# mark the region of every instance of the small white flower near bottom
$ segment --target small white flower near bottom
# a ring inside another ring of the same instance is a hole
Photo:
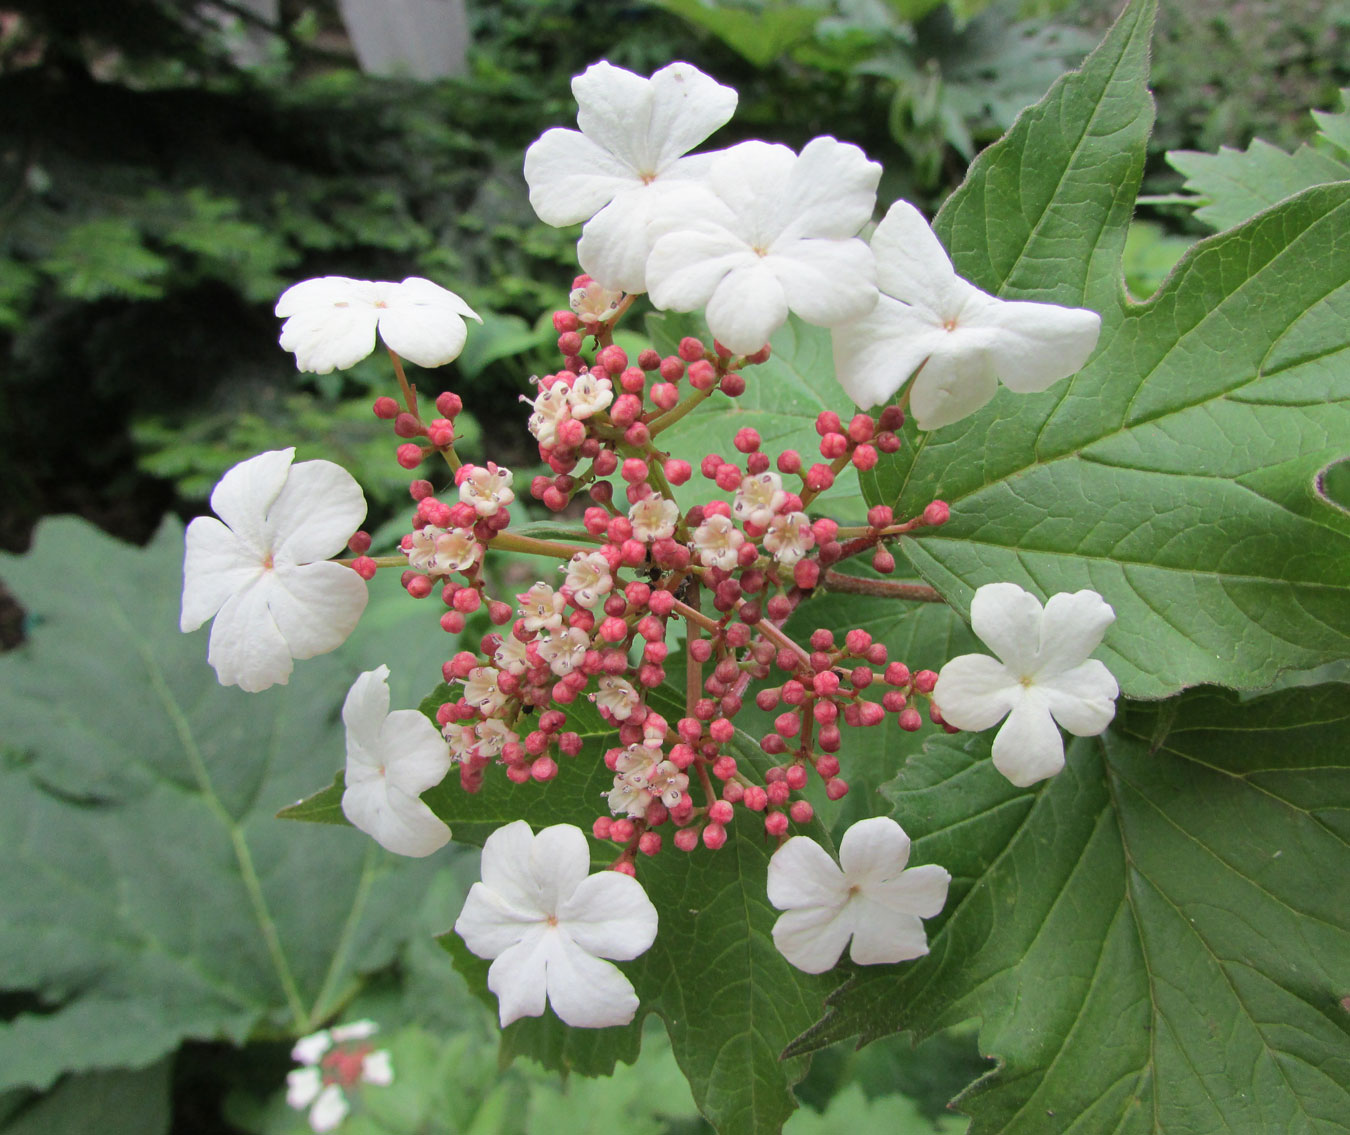
[[[320,1135],[338,1128],[352,1108],[345,1092],[361,1083],[386,1086],[394,1080],[389,1051],[385,1050],[372,1051],[370,1046],[360,1043],[378,1031],[373,1021],[359,1021],[308,1035],[297,1041],[292,1051],[292,1059],[304,1066],[287,1074],[287,1104],[297,1110],[309,1109],[308,1121],[312,1129]]]
[[[473,885],[454,927],[474,955],[492,960],[487,986],[499,999],[499,1020],[503,1027],[522,1017],[543,1015],[546,1002],[564,1023],[573,1027],[596,1028],[629,1024],[640,1005],[631,983],[615,965],[601,959],[632,960],[647,950],[655,939],[659,916],[637,880],[612,870],[589,874],[590,854],[585,835],[573,825],[554,825],[534,834],[522,819],[497,829],[484,843],[481,881]]]
[[[821,846],[803,835],[791,838],[773,855],[768,868],[767,894],[773,906],[784,911],[771,930],[776,947],[791,964],[807,973],[822,973],[835,966],[847,945],[853,962],[864,965],[891,963],[913,959],[929,953],[926,933],[921,920],[935,916],[944,907],[951,876],[944,868],[932,864],[906,869],[912,843],[899,824],[885,816],[853,823],[841,841],[839,866]]]
[[[1007,718],[991,746],[994,766],[1015,785],[1023,788],[1058,773],[1064,766],[1064,744],[1056,724],[1078,737],[1102,734],[1114,717],[1119,686],[1103,662],[1087,657],[1098,646],[1115,617],[1113,609],[1093,590],[1054,594],[1045,605],[1014,583],[1002,582],[978,587],[971,605],[971,628],[999,658],[973,654],[956,657],[942,667],[932,696],[945,721],[962,730],[983,731]]]
[[[450,830],[419,797],[421,793],[443,781],[452,763],[448,745],[433,723],[417,710],[389,711],[388,666],[381,666],[357,677],[342,708],[347,740],[347,759],[342,809],[349,822],[393,853],[416,857],[427,856],[450,840]]]

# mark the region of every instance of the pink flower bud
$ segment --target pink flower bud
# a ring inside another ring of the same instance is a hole
[[[416,468],[424,458],[424,452],[421,446],[414,443],[408,443],[398,446],[396,452],[396,460],[401,467],[410,470]]]
[[[699,840],[699,832],[692,828],[685,828],[675,832],[673,839],[674,844],[677,849],[686,852],[691,852],[697,847]]]
[[[950,515],[950,509],[946,502],[935,500],[925,507],[922,518],[925,525],[936,526],[946,523]]]
[[[706,361],[700,360],[692,364],[687,371],[687,379],[691,386],[700,391],[707,391],[712,389],[717,380],[717,373],[712,364]]]
[[[814,815],[814,810],[811,804],[805,800],[797,800],[792,803],[789,810],[792,821],[798,824],[804,824],[810,822]]]
[[[666,383],[673,384],[678,382],[685,374],[685,361],[674,355],[662,359],[659,365],[659,375]]]
[[[663,470],[668,481],[673,485],[681,485],[687,482],[692,476],[692,466],[686,461],[679,459],[671,458],[664,463]]]
[[[710,823],[702,830],[702,843],[710,850],[716,851],[723,847],[727,840],[727,834],[724,826],[714,823]]]
[[[634,837],[635,825],[630,819],[617,819],[611,824],[610,837],[613,841],[620,843],[626,843]]]
[[[725,755],[718,758],[713,764],[713,774],[720,780],[729,780],[737,774],[737,764],[734,757]]]
[[[577,314],[569,310],[558,310],[553,313],[552,320],[554,330],[560,334],[575,331],[579,326],[579,320]]]
[[[828,459],[833,460],[843,456],[849,449],[848,440],[843,434],[831,432],[824,435],[819,445],[819,450],[822,456]]]
[[[537,782],[544,783],[556,777],[558,770],[558,764],[550,757],[546,755],[538,758],[530,766],[530,775]]]
[[[720,386],[721,390],[728,396],[734,398],[741,396],[745,392],[747,385],[745,379],[738,373],[733,372],[723,376]]]
[[[922,719],[917,709],[911,706],[903,710],[900,714],[898,719],[899,727],[908,732],[918,731],[922,726]]]
[[[834,475],[828,466],[818,463],[811,466],[805,477],[805,485],[808,490],[814,493],[819,493],[827,490],[834,484]]]
[[[806,786],[808,775],[804,765],[795,764],[787,768],[784,780],[788,787],[794,791],[799,791]]]
[[[557,341],[559,353],[569,357],[578,355],[581,349],[583,341],[581,334],[574,330],[561,333]]]
[[[913,676],[914,689],[923,694],[930,694],[936,684],[938,675],[930,670],[921,670]]]
[[[837,777],[833,777],[827,781],[825,787],[827,798],[833,801],[837,801],[847,794],[849,787],[845,781]]]
[[[638,845],[638,850],[643,854],[650,857],[659,853],[662,846],[662,837],[657,833],[648,831],[643,833],[639,838]]]
[[[813,589],[819,581],[820,569],[819,565],[815,560],[803,559],[794,564],[793,575],[795,585],[804,590]]]
[[[616,345],[610,345],[600,350],[596,357],[596,362],[611,374],[618,374],[628,367],[628,357],[626,352],[620,347]]]
[[[738,451],[745,454],[753,453],[761,447],[761,437],[757,431],[749,427],[744,427],[737,431],[733,440],[733,444]]]
[[[619,383],[620,389],[625,393],[640,396],[645,387],[646,377],[642,369],[635,367],[628,367],[620,374]]]
[[[888,575],[894,572],[896,565],[895,557],[889,550],[882,546],[878,546],[874,551],[871,562],[873,567],[879,574]]]
[[[650,393],[652,402],[661,410],[666,411],[675,407],[679,400],[679,393],[677,388],[669,383],[657,383],[652,388]]]
[[[657,369],[660,365],[662,360],[660,354],[652,348],[647,348],[640,352],[637,359],[637,364],[643,371],[649,371]]]
[[[687,362],[702,360],[706,352],[705,345],[698,339],[694,337],[683,337],[678,346],[678,353],[680,358]]]
[[[854,466],[861,471],[868,471],[875,467],[879,459],[877,449],[868,443],[858,446],[852,453],[851,460]]]
[[[734,812],[732,804],[720,799],[709,807],[708,816],[711,822],[721,825],[726,825],[732,821]]]
[[[368,581],[375,576],[377,569],[377,564],[375,560],[367,556],[362,555],[353,560],[351,567],[362,579]]]
[[[753,811],[762,811],[767,806],[768,798],[766,790],[759,786],[746,787],[742,801],[745,807]]]
[[[405,588],[410,596],[417,599],[426,598],[431,592],[433,588],[432,581],[426,576],[413,573],[411,578],[407,579],[404,583]]]
[[[399,405],[392,397],[382,396],[375,399],[372,407],[374,415],[378,418],[384,420],[393,420],[399,413]]]
[[[639,418],[642,411],[642,400],[634,394],[626,393],[621,395],[615,400],[610,409],[610,416],[615,425],[625,429]]]
[[[786,834],[789,825],[788,816],[784,812],[775,811],[768,814],[765,818],[764,824],[766,835],[775,838],[779,838]]]

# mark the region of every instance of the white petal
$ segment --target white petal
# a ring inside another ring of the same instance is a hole
[[[1114,610],[1097,592],[1085,589],[1074,593],[1056,593],[1047,601],[1038,642],[1037,667],[1037,681],[1056,673],[1061,673],[1079,665],[1099,646],[1106,631],[1115,620]]]
[[[927,312],[940,323],[955,316],[976,288],[957,276],[946,252],[926,221],[914,206],[903,200],[896,200],[873,233],[871,246],[877,262],[877,282],[884,294]]]
[[[367,1039],[378,1032],[378,1025],[372,1019],[361,1019],[336,1026],[330,1031],[334,1042],[341,1043]]]
[[[483,885],[495,892],[509,905],[522,912],[531,912],[535,918],[543,919],[554,913],[541,907],[538,885],[531,871],[531,855],[535,838],[528,823],[523,820],[517,820],[496,829],[484,843],[480,869]]]
[[[577,121],[582,132],[599,146],[614,155],[636,174],[655,174],[657,155],[650,138],[653,91],[650,80],[604,61],[589,66],[584,73],[572,79],[571,88],[578,105]]]
[[[511,947],[498,956],[489,969],[487,985],[499,999],[499,1021],[503,1028],[521,1017],[542,1015],[546,1004],[548,987],[547,972],[551,940],[556,939],[556,932],[534,936]]]
[[[328,276],[303,281],[289,287],[279,298],[275,307],[275,316],[285,319],[302,310],[319,307],[330,307],[337,303],[368,302],[367,282],[340,276]]]
[[[496,958],[513,946],[527,939],[533,940],[542,934],[546,925],[541,914],[513,905],[495,890],[482,882],[473,884],[453,928],[471,952],[482,958]]]
[[[309,1122],[312,1129],[321,1135],[337,1128],[350,1111],[350,1106],[340,1087],[335,1084],[329,1084],[320,1093],[309,1113]]]
[[[463,317],[445,303],[430,304],[417,302],[392,302],[379,314],[378,325],[379,333],[386,346],[402,358],[424,367],[435,367],[447,364],[459,356],[467,339],[467,328]]]
[[[257,551],[260,560],[270,549],[265,519],[286,484],[295,452],[294,447],[281,450],[265,452],[236,465],[226,472],[212,491],[210,501],[213,512],[252,550]]]
[[[737,144],[716,155],[710,164],[706,181],[710,196],[721,203],[727,215],[723,223],[749,244],[765,252],[799,214],[797,203],[785,200],[784,192],[800,159],[788,146],[753,140]],[[716,221],[716,214],[706,206],[692,215]]]
[[[930,318],[917,310],[882,294],[874,309],[860,319],[835,327],[832,339],[836,378],[856,404],[865,409],[888,402],[937,347],[944,332],[933,327]]]
[[[854,901],[857,907],[856,928],[849,951],[851,959],[857,964],[868,965],[893,963],[913,959],[927,954],[929,950],[926,933],[920,918],[863,899]]]
[[[298,370],[321,374],[352,367],[374,350],[378,311],[366,302],[349,306],[329,306],[304,309],[293,315],[283,324],[279,342],[282,349],[295,353]]]
[[[950,873],[939,865],[925,864],[904,871],[894,878],[866,890],[865,896],[868,901],[891,910],[921,918],[930,918],[939,913],[945,904],[951,879]]]
[[[1063,740],[1044,700],[1029,696],[1014,708],[996,736],[992,748],[993,762],[1000,772],[1018,787],[1026,787],[1058,773],[1064,766]]]
[[[651,108],[648,130],[648,145],[657,162],[655,172],[664,172],[672,162],[702,142],[732,118],[739,97],[734,89],[720,84],[688,63],[674,62],[654,73],[650,78]]]
[[[1041,303],[1014,301],[1000,301],[990,314],[1000,332],[997,348],[992,357],[999,378],[1012,390],[1019,393],[1039,392],[1081,369],[1096,346],[1100,331],[1100,316],[1093,311]]]
[[[1002,663],[986,655],[969,654],[950,660],[942,667],[932,696],[944,719],[959,729],[978,732],[990,728],[1004,717],[1023,697],[1023,687]]]
[[[671,232],[657,239],[647,260],[645,278],[652,303],[660,310],[693,311],[707,303],[722,280],[735,269],[757,265],[761,260],[744,241],[725,228],[708,226],[703,228]],[[671,192],[661,198],[661,209],[670,209],[674,201],[685,210],[698,198],[694,195]]]
[[[954,341],[959,332],[928,335],[926,345],[931,347],[931,354],[913,382],[910,404],[916,424],[925,431],[934,430],[968,417],[992,400],[997,391],[997,378],[991,359],[984,351],[965,349],[960,342]]]
[[[274,573],[267,573],[254,585],[228,599],[214,618],[208,648],[208,661],[216,671],[220,683],[225,686],[236,685],[248,692],[258,692],[275,684],[286,684],[292,669],[292,654],[269,609],[269,596]]]
[[[830,327],[865,316],[877,304],[878,294],[874,284],[874,263],[867,245],[859,240],[804,239],[793,242],[780,253],[775,252],[765,259],[782,284],[789,306],[794,313],[810,323]]]
[[[269,574],[275,585],[268,591],[268,603],[272,619],[285,640],[290,654],[295,659],[307,659],[334,649],[346,640],[360,619],[369,597],[365,581],[349,568],[333,562],[321,562],[292,566],[279,565]]]
[[[260,578],[264,570],[260,556],[215,517],[198,517],[189,524],[185,536],[184,580],[181,605],[180,628],[184,633],[194,630],[217,612],[230,596],[249,587]]]
[[[882,816],[859,821],[850,826],[842,838],[839,849],[841,866],[849,886],[861,886],[866,888],[896,876],[904,869],[910,855],[910,839],[896,820]]]
[[[389,1086],[394,1080],[390,1052],[382,1049],[367,1054],[364,1060],[361,1073],[361,1079],[365,1082],[381,1086]]]
[[[332,1045],[332,1036],[330,1030],[321,1030],[298,1039],[292,1048],[291,1057],[296,1062],[315,1066]]]
[[[630,981],[615,965],[595,957],[570,940],[565,933],[555,932],[549,936],[549,952],[547,964],[547,998],[555,1013],[564,1023],[576,1028],[598,1028],[625,1025],[631,1022],[639,1006],[639,1000]]]
[[[823,973],[837,963],[855,928],[853,918],[854,904],[846,904],[842,908],[828,907],[812,907],[790,910],[780,916],[773,926],[772,935],[776,948],[795,967],[809,973]]]
[[[1034,596],[1009,581],[979,586],[972,601],[970,611],[973,632],[1006,664],[1014,679],[1030,675],[1033,671],[1037,649],[1041,641],[1042,605]]]
[[[424,857],[444,846],[450,840],[450,830],[425,803],[388,783],[387,778],[376,777],[347,785],[342,796],[342,812],[351,823],[393,853],[413,857]]]
[[[875,205],[876,190],[882,171],[880,164],[868,160],[857,146],[826,136],[812,139],[802,150],[785,182],[780,184],[778,206],[782,236],[794,239],[806,237],[851,238],[871,219]]]
[[[1115,716],[1115,699],[1119,692],[1117,682],[1104,664],[1097,659],[1089,659],[1076,668],[1038,681],[1036,686],[1043,694],[1054,718],[1067,731],[1077,736],[1094,736],[1103,732]]]
[[[446,288],[422,277],[408,277],[392,288],[388,307],[405,306],[438,307],[466,319],[473,319],[482,324],[482,319],[462,297]]]
[[[452,764],[448,746],[442,734],[428,718],[418,710],[400,710],[389,714],[381,728],[378,741],[380,750],[387,755],[387,776],[390,784],[412,796],[417,796],[442,782]]]
[[[782,285],[774,271],[762,260],[755,260],[731,271],[718,285],[706,305],[705,315],[709,329],[718,341],[734,353],[752,353],[759,350],[786,320],[790,308]]]
[[[631,960],[646,951],[654,942],[658,926],[658,917],[656,909],[636,879],[614,871],[601,871],[584,879],[558,907],[557,915],[560,927],[585,951],[598,957],[620,960]]]
[[[529,186],[530,203],[541,220],[550,225],[563,226],[587,220],[622,192],[643,185],[642,181],[627,164],[578,131],[556,128],[547,131],[526,150],[523,173]]]
[[[287,1072],[287,1104],[296,1110],[308,1107],[318,1095],[323,1085],[321,1072],[315,1067],[307,1067]]]
[[[570,897],[590,872],[590,852],[584,835],[578,827],[566,823],[543,828],[535,837],[530,852],[530,874],[537,888],[541,909],[552,915],[557,915],[564,901]]]
[[[374,670],[360,674],[350,688],[342,709],[342,718],[347,736],[347,748],[349,764],[355,750],[361,763],[379,762],[380,732],[389,711],[390,695],[387,683],[389,668],[382,664]]]
[[[277,560],[301,564],[325,559],[341,551],[365,517],[367,509],[360,487],[348,471],[334,463],[322,459],[294,464],[285,483],[267,511],[266,530],[270,537],[266,548]]]
[[[606,288],[639,294],[646,290],[646,262],[650,250],[648,224],[660,193],[656,183],[622,191],[587,223],[578,244],[578,260],[583,270]]]
[[[795,836],[786,841],[772,856],[767,871],[767,897],[773,906],[781,910],[842,906],[848,896],[848,886],[843,873],[824,849],[809,837]]]

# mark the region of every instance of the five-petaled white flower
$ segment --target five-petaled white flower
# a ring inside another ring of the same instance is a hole
[[[985,731],[1007,716],[992,745],[993,764],[1014,784],[1023,788],[1059,772],[1064,764],[1064,746],[1056,722],[1075,736],[1095,736],[1104,731],[1114,717],[1118,685],[1103,662],[1089,658],[1115,617],[1113,609],[1093,590],[1056,594],[1044,605],[1013,582],[981,585],[971,604],[971,628],[999,656],[962,655],[942,666],[932,697],[945,720],[959,729]]]
[[[866,965],[905,961],[929,953],[926,933],[921,920],[935,916],[944,906],[951,876],[944,868],[932,864],[906,869],[911,841],[898,823],[884,816],[856,822],[847,830],[839,846],[839,866],[820,845],[805,836],[792,837],[775,852],[768,867],[767,893],[770,902],[785,913],[775,922],[772,933],[776,947],[792,965],[809,973],[820,973],[834,967],[851,938],[850,957],[856,963]]]
[[[682,61],[670,64],[646,79],[602,60],[572,80],[580,131],[552,128],[530,146],[525,155],[524,172],[535,212],[549,225],[564,226],[587,220],[577,252],[583,270],[609,289],[639,293],[645,290],[645,263],[649,247],[647,225],[670,185],[701,177],[707,169],[707,155],[683,156],[731,118],[738,94]]]
[[[447,743],[429,719],[416,710],[389,711],[388,667],[382,666],[359,676],[348,693],[342,713],[346,729],[347,755],[342,810],[348,820],[391,852],[421,858],[441,848],[450,838],[450,829],[419,799],[421,793],[441,782],[452,764]]]
[[[628,1024],[640,1005],[631,983],[615,965],[600,959],[632,960],[649,948],[657,933],[658,913],[635,878],[607,870],[589,876],[590,855],[585,835],[573,825],[555,825],[534,834],[523,819],[499,828],[486,840],[482,855],[482,881],[473,885],[454,927],[475,956],[494,959],[488,973],[488,988],[499,997],[499,1018],[503,1027],[523,1016],[542,1016],[546,1001],[563,1022],[573,1027],[594,1028]]]
[[[1081,369],[1097,343],[1101,317],[1089,310],[1032,302],[999,300],[958,277],[946,252],[917,209],[905,201],[895,201],[871,240],[881,295],[876,307],[857,321],[833,328],[834,356],[838,381],[854,401],[865,409],[888,401],[916,372],[909,404],[920,429],[932,430],[970,416],[993,398],[999,381],[1016,393],[1037,393]]]
[[[705,181],[670,191],[651,230],[655,238],[647,264],[647,283],[655,307],[689,312],[706,305],[706,321],[715,338],[735,353],[757,352],[792,311],[808,322],[829,327],[867,314],[877,302],[873,256],[866,243],[854,236],[872,215],[881,166],[868,160],[859,148],[828,136],[810,141],[798,156],[785,146],[756,141],[744,142],[714,157]]]
[[[342,468],[323,459],[293,464],[292,448],[260,454],[231,468],[212,491],[211,505],[218,517],[196,517],[187,528],[180,628],[189,633],[214,616],[207,657],[222,684],[256,692],[289,680],[293,659],[306,659],[335,649],[352,633],[369,597],[363,579],[349,568],[326,560],[341,550],[365,517],[366,505],[357,482]]]
[[[361,1083],[387,1087],[394,1079],[388,1050],[374,1050],[364,1042],[378,1030],[373,1021],[363,1020],[310,1034],[297,1041],[292,1051],[292,1059],[304,1066],[287,1073],[287,1104],[298,1110],[309,1108],[308,1120],[312,1129],[321,1135],[337,1128],[350,1111],[346,1091]]]
[[[410,277],[400,283],[368,281],[331,276],[302,281],[286,290],[278,300],[274,314],[285,319],[280,340],[281,348],[295,353],[299,370],[322,374],[351,367],[374,350],[376,334],[399,356],[425,368],[443,365],[459,356],[467,336],[466,318],[482,320],[462,298],[424,278]]]

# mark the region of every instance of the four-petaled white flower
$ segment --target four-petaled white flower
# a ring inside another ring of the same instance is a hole
[[[524,170],[533,207],[544,222],[560,227],[587,220],[577,251],[582,269],[607,288],[637,293],[646,290],[645,263],[649,247],[647,226],[669,186],[704,175],[707,155],[683,156],[731,118],[738,94],[684,62],[671,63],[647,79],[601,61],[572,80],[580,132],[558,128],[547,131],[526,152]]]
[[[689,312],[706,305],[706,321],[715,338],[733,352],[757,352],[792,311],[808,322],[829,327],[867,314],[878,301],[872,252],[855,234],[871,218],[881,166],[868,160],[858,147],[822,136],[809,142],[798,156],[785,146],[756,141],[742,143],[714,157],[705,181],[671,191],[662,202],[661,217],[653,222],[654,243],[646,267],[651,300],[657,308]]]
[[[839,866],[820,845],[803,835],[791,838],[774,853],[768,868],[767,894],[770,902],[785,913],[776,920],[772,933],[776,947],[791,964],[808,973],[821,973],[835,966],[851,938],[850,959],[862,965],[899,962],[923,956],[929,949],[922,920],[937,915],[945,903],[951,876],[944,868],[932,864],[906,869],[911,842],[899,824],[884,816],[853,823],[839,843]]]
[[[472,668],[464,682],[464,700],[476,709],[485,717],[490,717],[505,705],[507,696],[499,686],[500,672],[493,667],[482,666]]]
[[[281,347],[296,354],[298,370],[322,374],[351,367],[372,352],[377,334],[398,356],[424,367],[440,366],[458,357],[468,336],[465,318],[482,320],[460,296],[423,278],[409,277],[400,283],[368,281],[332,276],[303,281],[287,289],[276,302],[275,315],[286,319],[280,338]]]
[[[567,564],[560,567],[565,573],[564,588],[578,607],[592,610],[600,604],[613,587],[613,578],[606,557],[599,552],[577,552]]]
[[[586,651],[590,644],[590,637],[587,632],[577,627],[564,627],[553,630],[547,639],[539,644],[538,649],[539,656],[548,664],[552,673],[561,677],[570,674],[582,664]]]
[[[562,383],[557,383],[541,390],[533,401],[521,395],[520,400],[528,403],[534,410],[528,421],[528,428],[540,445],[548,447],[557,444],[557,428],[570,417],[569,387]]]
[[[420,858],[437,850],[450,840],[450,829],[419,799],[421,793],[440,783],[452,765],[447,744],[433,723],[417,710],[389,711],[388,667],[382,666],[359,676],[348,693],[342,712],[347,741],[347,758],[342,809],[348,820],[391,852]]]
[[[566,601],[564,596],[545,583],[541,581],[531,586],[527,592],[517,595],[524,624],[526,630],[532,632],[556,629],[562,625],[562,611]]]
[[[750,474],[744,477],[735,495],[732,507],[733,515],[742,522],[755,525],[760,528],[767,527],[788,496],[782,487],[781,477],[777,473],[766,471],[758,474]]]
[[[483,547],[476,540],[471,529],[459,528],[446,529],[428,525],[405,536],[401,546],[402,550],[408,557],[410,567],[434,576],[446,575],[453,571],[463,571],[473,566],[482,557]]]
[[[698,554],[700,562],[706,567],[714,567],[726,571],[733,569],[737,562],[739,550],[746,540],[743,533],[735,527],[730,518],[716,513],[708,518],[692,532],[692,543]]]
[[[393,1071],[389,1051],[372,1049],[370,1045],[360,1044],[378,1030],[373,1021],[363,1020],[310,1034],[298,1040],[292,1050],[292,1059],[304,1066],[287,1073],[287,1104],[298,1110],[309,1108],[308,1120],[312,1130],[321,1135],[337,1128],[350,1111],[346,1091],[360,1083],[387,1086],[393,1082]]]
[[[680,514],[679,506],[672,500],[655,494],[635,503],[629,509],[628,517],[633,526],[633,538],[645,543],[671,537],[674,533]]]
[[[598,708],[607,712],[617,720],[622,721],[629,718],[641,699],[635,687],[624,678],[612,675],[602,675],[598,680],[598,691],[592,696]]]
[[[929,430],[959,421],[992,400],[999,381],[1016,393],[1038,393],[1079,370],[1097,345],[1101,318],[1093,311],[1044,303],[999,300],[958,277],[944,249],[919,212],[907,202],[897,200],[877,228],[871,240],[882,295],[874,310],[855,322],[833,328],[834,356],[838,381],[858,405],[868,408],[889,400],[915,373],[909,404],[919,428]]]
[[[592,374],[588,372],[578,376],[568,392],[568,404],[571,416],[578,420],[585,420],[600,411],[608,407],[613,401],[613,391],[611,379],[606,378],[598,379]]]
[[[480,517],[490,517],[514,501],[515,495],[511,487],[513,476],[512,471],[489,461],[486,467],[467,465],[461,467],[459,489],[461,501],[472,506]]]
[[[636,880],[619,872],[603,871],[589,876],[590,855],[585,835],[574,825],[555,825],[533,835],[526,821],[515,821],[496,830],[485,842],[482,855],[482,881],[473,885],[454,927],[476,957],[494,959],[488,973],[488,988],[498,996],[500,1024],[504,1027],[520,1017],[543,1015],[546,1001],[563,1022],[573,1027],[594,1028],[628,1024],[640,1004],[630,982],[616,966],[600,959],[632,960],[649,948],[657,933],[658,913]]]
[[[624,293],[619,290],[609,289],[591,279],[571,291],[569,298],[569,307],[579,316],[583,323],[600,323],[608,321],[616,314],[622,302]]]
[[[1102,734],[1114,717],[1118,684],[1103,662],[1089,658],[1115,617],[1113,609],[1093,590],[1056,594],[1044,605],[1016,584],[1003,582],[978,587],[971,605],[971,628],[999,658],[963,654],[942,666],[932,697],[946,721],[962,730],[987,730],[1007,716],[992,745],[993,764],[1016,786],[1025,787],[1058,773],[1064,766],[1064,745],[1056,723],[1077,737]]]
[[[335,649],[349,636],[369,598],[364,580],[349,568],[327,560],[342,549],[365,517],[366,505],[357,482],[340,466],[320,459],[292,465],[295,450],[291,448],[261,454],[230,468],[212,492],[211,505],[218,517],[196,517],[187,528],[180,629],[189,633],[214,616],[207,657],[222,685],[237,685],[252,693],[289,680],[293,659],[306,659]]]
[[[793,512],[774,516],[769,523],[763,537],[764,546],[778,562],[788,566],[796,565],[815,544],[815,538],[809,517],[803,512]]]

